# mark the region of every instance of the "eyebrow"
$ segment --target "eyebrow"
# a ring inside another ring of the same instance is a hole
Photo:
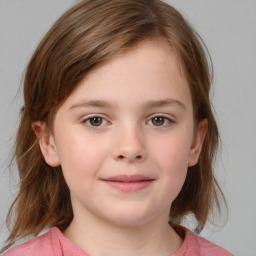
[[[72,105],[69,109],[70,110],[77,108],[88,107],[106,108],[114,108],[115,106],[115,105],[107,101],[97,100],[93,100],[89,101],[84,101],[84,102]]]
[[[143,105],[143,108],[152,108],[156,107],[173,106],[178,106],[184,110],[186,110],[186,108],[185,104],[178,100],[173,98],[167,98],[169,99],[157,100],[152,100]],[[85,101],[81,103],[75,104],[70,107],[69,110],[72,110],[78,108],[87,107],[92,108],[90,107],[103,108],[116,108],[116,104],[111,103],[107,101],[97,100],[92,100],[90,101]]]
[[[145,107],[148,108],[158,107],[167,106],[174,106],[176,105],[180,107],[185,110],[186,110],[186,107],[184,103],[183,103],[179,100],[172,98],[167,98],[169,99],[159,100],[153,100],[146,103]]]

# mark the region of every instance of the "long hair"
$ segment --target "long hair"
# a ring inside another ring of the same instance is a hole
[[[214,206],[220,207],[218,192],[223,196],[213,172],[213,163],[219,139],[217,126],[213,114],[209,94],[211,82],[211,70],[204,45],[200,38],[187,21],[174,8],[159,0],[82,0],[59,18],[42,40],[35,51],[27,67],[24,82],[24,105],[17,134],[15,148],[15,157],[18,168],[20,180],[19,192],[10,209],[7,219],[11,231],[4,251],[19,239],[32,235],[38,235],[44,228],[55,226],[64,231],[72,221],[73,215],[69,190],[63,176],[61,167],[52,167],[46,164],[41,152],[37,138],[31,126],[32,123],[39,120],[45,122],[50,128],[56,112],[76,87],[79,82],[92,70],[144,40],[165,40],[176,53],[189,83],[192,99],[195,123],[197,124],[204,119],[208,119],[208,129],[198,164],[189,168],[185,183],[178,196],[174,201],[170,210],[170,221],[180,224],[187,214],[192,213],[197,221],[197,232],[203,228]]]

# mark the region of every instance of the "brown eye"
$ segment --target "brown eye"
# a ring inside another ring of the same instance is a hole
[[[93,116],[89,116],[86,118],[82,120],[81,119],[81,123],[85,126],[90,128],[94,128],[96,129],[100,128],[104,126],[107,126],[109,123],[106,119],[100,116],[95,115]]]
[[[88,119],[90,126],[100,126],[103,122],[103,118],[99,117],[93,117]]]
[[[148,119],[150,120],[146,123],[153,126],[163,127],[167,127],[174,123],[170,118],[164,116],[158,115],[160,116],[155,116],[150,119]]]
[[[152,118],[152,121],[153,125],[158,126],[162,126],[164,124],[165,120],[165,118],[163,117],[156,117]]]

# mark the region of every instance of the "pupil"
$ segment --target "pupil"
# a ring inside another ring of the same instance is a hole
[[[100,117],[94,117],[90,119],[90,122],[92,126],[97,126],[101,125],[102,121],[102,118]]]
[[[153,124],[157,126],[163,125],[164,121],[164,118],[162,117],[154,117],[153,120]]]

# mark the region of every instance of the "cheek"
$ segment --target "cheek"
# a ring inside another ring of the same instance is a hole
[[[176,135],[170,136],[166,138],[163,138],[157,141],[157,143],[154,143],[154,147],[151,149],[155,152],[152,154],[156,156],[156,161],[164,167],[160,169],[174,170],[187,169],[191,144],[191,139],[187,136],[183,134],[179,135],[179,134]]]
[[[154,155],[154,160],[157,165],[157,167],[160,171],[160,174],[162,178],[162,186],[166,188],[166,191],[165,189],[167,200],[174,200],[180,191],[184,183],[187,174],[189,157],[190,147],[190,138],[183,134],[177,134],[164,139],[159,141],[152,150],[155,152],[151,154]]]
[[[69,136],[62,136],[62,140],[59,140],[58,148],[59,148],[58,152],[63,172],[67,183],[72,183],[79,182],[87,183],[94,179],[97,174],[104,159],[106,155],[106,151],[107,147],[105,146],[104,141],[101,140],[100,147],[96,139],[89,136],[85,137],[78,134],[69,134]]]

